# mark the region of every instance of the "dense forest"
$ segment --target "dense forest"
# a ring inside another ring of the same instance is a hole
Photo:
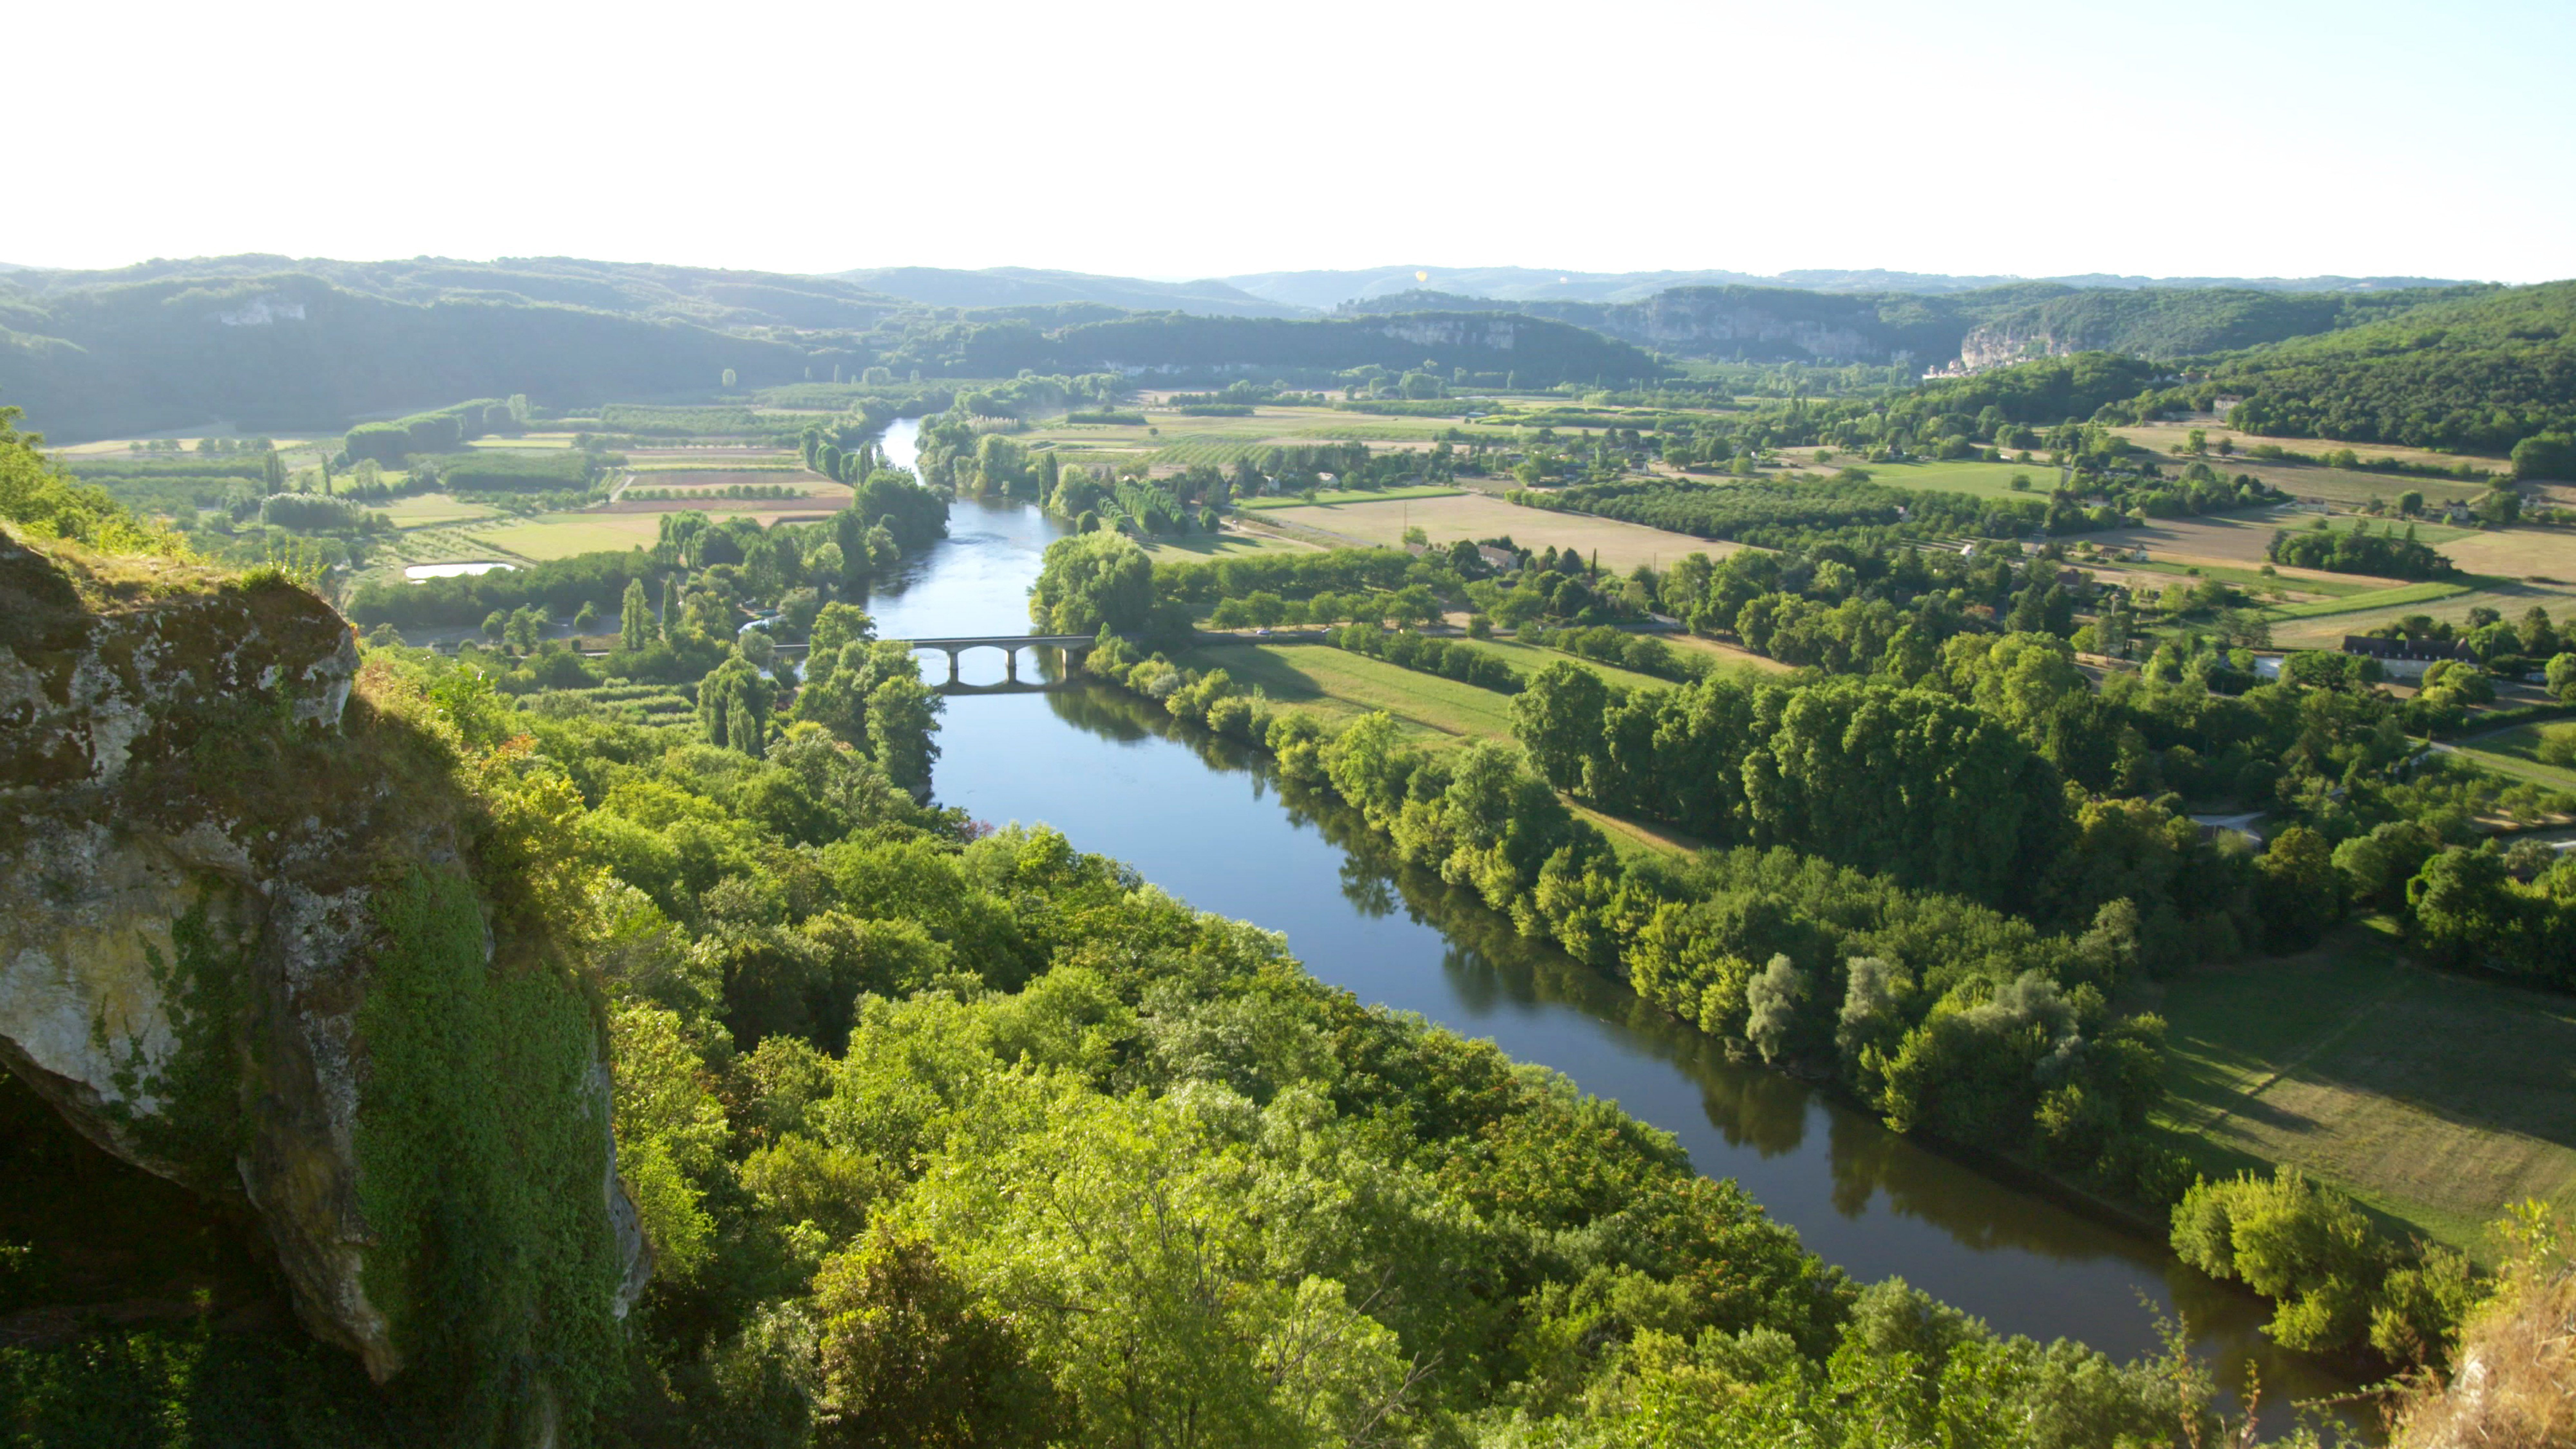
[[[1387,293],[1348,303],[1342,311],[1357,314],[1472,310],[1516,313],[1573,323],[1675,357],[1726,361],[1940,365],[1965,357],[1979,365],[2095,349],[2166,361],[2331,331],[2466,289],[2402,289],[2349,293],[2182,287],[2086,288],[2030,281],[1937,295],[1902,292],[1833,293],[1752,286],[1675,286],[1629,302],[1480,298],[1421,291]]]

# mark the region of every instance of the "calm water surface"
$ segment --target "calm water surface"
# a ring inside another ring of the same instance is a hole
[[[1514,937],[1500,919],[1438,885],[1392,872],[1371,840],[1325,808],[1286,802],[1258,759],[1105,690],[950,697],[942,724],[936,795],[986,821],[1052,824],[1083,849],[1120,858],[1190,905],[1278,930],[1313,974],[1368,1001],[1411,1012],[1545,1066],[1679,1138],[1700,1172],[1734,1179],[1813,1250],[1864,1282],[1895,1275],[2014,1334],[2078,1338],[2122,1357],[2157,1349],[2156,1315],[2182,1314],[2196,1346],[2232,1385],[2250,1358],[2259,1368],[2268,1406],[2348,1390],[2350,1379],[2261,1339],[2264,1305],[2176,1263],[2162,1246],[1965,1167],[1790,1078],[1728,1060],[1714,1040],[1671,1021],[1601,975]],[[1025,592],[1058,525],[1023,505],[960,499],[949,537],[868,602],[889,637],[1026,632]],[[1002,681],[1001,653],[980,649],[962,657],[963,683]],[[895,462],[911,462],[908,423],[887,438]]]

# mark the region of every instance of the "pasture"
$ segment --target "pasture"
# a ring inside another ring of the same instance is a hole
[[[2509,528],[2462,534],[2442,543],[2442,550],[2462,570],[2499,577],[2576,583],[2576,532],[2538,528]]]
[[[1693,552],[1721,558],[1742,546],[1584,514],[1527,508],[1476,492],[1416,500],[1295,506],[1265,510],[1261,517],[1333,535],[1364,545],[1400,547],[1406,526],[1421,527],[1435,547],[1455,540],[1508,536],[1523,549],[1572,548],[1590,557],[1597,551],[1602,567],[1624,574],[1641,562],[1663,567]]]
[[[2273,625],[2274,642],[2288,648],[2332,645],[2348,634],[2361,634],[2418,613],[2456,625],[2464,625],[2470,610],[2481,606],[2495,609],[2506,619],[2516,619],[2534,604],[2547,609],[2553,619],[2576,618],[2576,585],[2554,585],[2495,578],[2475,578],[2463,584],[2434,585],[2457,590],[2432,599],[2415,592],[2421,585],[2393,586],[2385,599],[2363,595],[2334,602],[2343,606],[2330,613],[2300,613]]]
[[[1250,510],[1270,510],[1303,506],[1392,501],[1452,496],[1468,490],[1434,484],[1376,490],[1320,490],[1311,501],[1291,494],[1238,500],[1238,506]]]
[[[2200,967],[2165,984],[2149,1004],[2170,1026],[2169,1099],[2158,1122],[2211,1175],[2278,1162],[2294,1165],[2431,1237],[2471,1251],[2493,1248],[2483,1230],[2510,1203],[2532,1197],[2576,1207],[2576,1002],[2494,981],[2434,972],[2404,960],[2391,939],[2374,929],[2355,925],[2304,956]]]
[[[651,513],[619,514],[584,512],[544,514],[535,518],[478,531],[477,535],[486,545],[529,560],[546,561],[596,551],[648,547],[659,537],[659,518]]]
[[[466,446],[473,448],[494,449],[570,449],[573,445],[575,435],[570,433],[528,433],[513,437],[493,436],[470,440]]]
[[[446,493],[426,493],[395,498],[370,507],[387,515],[396,527],[407,529],[483,519],[497,516],[494,510],[480,505],[461,501]]]
[[[2110,551],[2144,547],[2152,560],[2239,566],[2257,570],[2268,561],[2267,550],[2276,529],[2304,527],[2317,514],[2267,509],[2230,514],[2156,520],[2147,524],[2086,534],[2084,539]]]
[[[2021,464],[1953,461],[1900,464],[1854,464],[1870,474],[1871,482],[1894,488],[1961,493],[1989,499],[2023,498],[2044,502],[2060,478],[2059,470],[2044,463]],[[2010,480],[2017,475],[2030,480],[2028,490],[2014,490]],[[1840,460],[1816,466],[1831,469],[1843,466]]]
[[[1286,551],[1314,551],[1314,545],[1290,538],[1265,533],[1232,531],[1220,534],[1196,534],[1139,538],[1138,542],[1154,560],[1180,562],[1236,556],[1247,553]]]

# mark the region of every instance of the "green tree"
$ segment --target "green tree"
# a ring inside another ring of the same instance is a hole
[[[2256,863],[2259,908],[2266,947],[2278,955],[2310,948],[2343,915],[2345,877],[2336,867],[2333,851],[2324,836],[2303,825],[2292,825],[2279,833]]]
[[[1586,761],[1602,742],[1604,715],[1611,701],[1609,689],[1596,671],[1568,660],[1556,660],[1532,673],[1510,707],[1515,735],[1542,776],[1557,789],[1578,790],[1583,787]]]
[[[1154,603],[1151,561],[1139,545],[1119,533],[1097,532],[1059,538],[1047,546],[1039,578],[1031,591],[1030,615],[1040,630],[1061,634],[1095,634],[1104,629],[1121,636],[1139,633],[1147,626]]]
[[[2510,457],[2514,478],[2518,481],[2550,480],[2559,481],[2576,480],[2576,438],[2564,433],[2541,433],[2521,440],[2513,447]]]
[[[649,647],[653,641],[654,625],[647,594],[640,577],[629,580],[621,601],[620,649],[628,653],[639,653]]]
[[[869,750],[894,783],[925,796],[930,788],[932,765],[940,753],[934,739],[944,702],[912,673],[900,673],[880,680],[867,694],[865,727]]]

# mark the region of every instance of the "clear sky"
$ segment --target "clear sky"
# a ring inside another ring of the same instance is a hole
[[[1548,5],[1321,3],[570,5],[556,3],[148,4],[25,4],[7,21],[10,191],[0,261],[77,267],[246,250],[351,258],[555,254],[794,271],[1015,264],[1166,278],[1404,263],[1580,269],[1874,267],[1950,273],[2211,275],[2410,274],[2527,282],[2576,275],[2576,0],[2271,0],[2166,8],[2053,0]]]

